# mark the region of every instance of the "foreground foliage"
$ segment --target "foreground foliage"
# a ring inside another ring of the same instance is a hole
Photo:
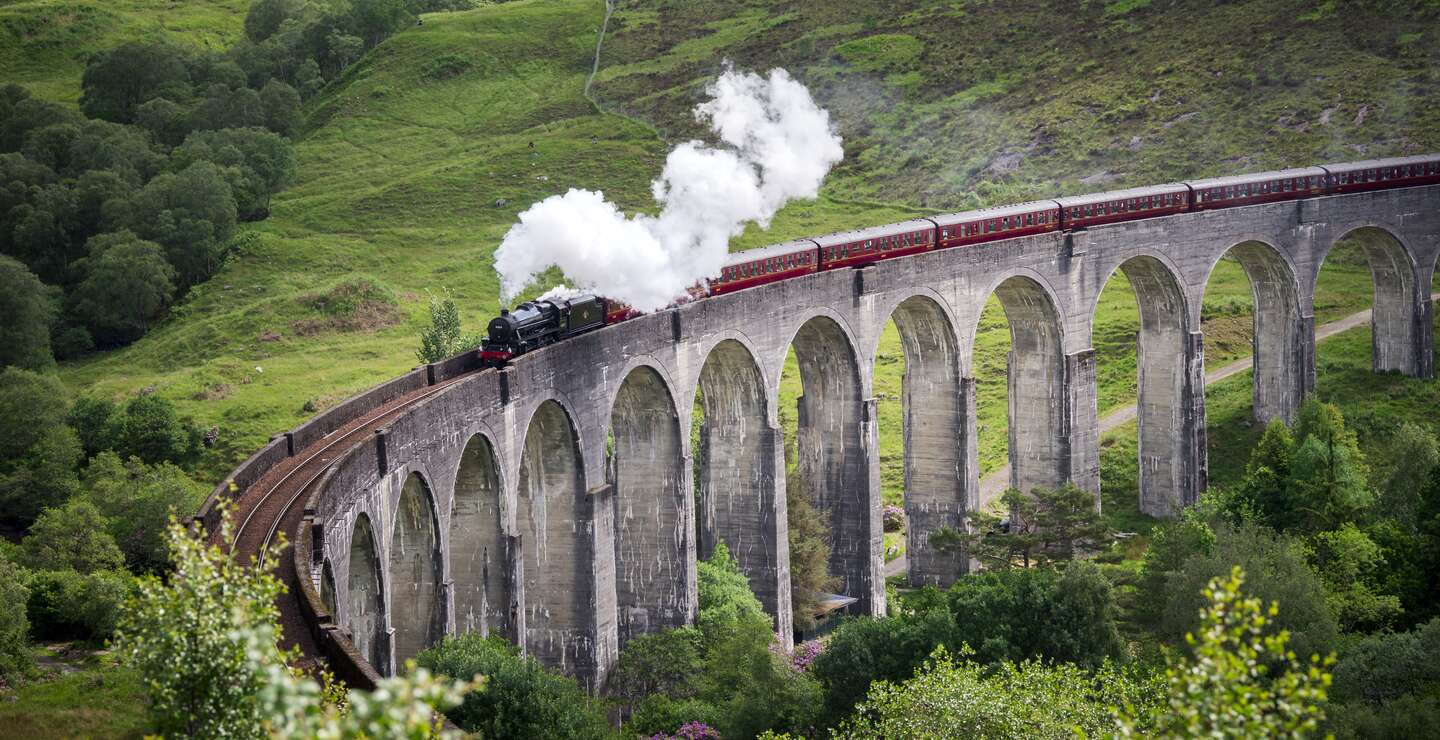
[[[138,672],[150,698],[150,713],[156,729],[165,735],[213,737],[428,737],[439,733],[434,711],[457,703],[473,683],[439,681],[422,668],[411,676],[386,679],[374,693],[350,692],[347,711],[325,701],[320,683],[293,673],[286,663],[292,656],[277,649],[278,630],[274,602],[284,587],[267,568],[237,562],[215,545],[208,545],[173,523],[168,538],[174,570],[166,582],[151,576],[140,581],[139,594],[125,606],[114,645],[124,664]],[[221,523],[221,541],[231,542],[232,528],[227,514]],[[273,547],[265,559],[272,567],[280,558]]]
[[[1325,716],[1323,708],[1332,676],[1325,669],[1335,661],[1333,655],[1324,659],[1314,655],[1307,661],[1298,660],[1288,648],[1289,632],[1273,630],[1273,618],[1281,608],[1274,602],[1264,609],[1259,599],[1243,597],[1244,573],[1237,565],[1228,577],[1211,579],[1204,592],[1207,604],[1201,613],[1201,629],[1186,637],[1195,655],[1173,661],[1167,672],[1168,698],[1164,706],[1147,711],[1130,705],[1124,708],[1120,724],[1124,735],[1175,738],[1214,737],[1240,738],[1259,737],[1296,738],[1313,734]]]

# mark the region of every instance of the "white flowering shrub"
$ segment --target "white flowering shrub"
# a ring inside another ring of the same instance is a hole
[[[437,712],[459,703],[467,691],[479,689],[479,680],[469,683],[441,681],[422,669],[407,676],[387,679],[372,693],[353,691],[340,703],[316,681],[292,670],[288,664],[297,655],[279,650],[275,600],[285,589],[267,567],[237,562],[218,546],[207,544],[173,521],[167,537],[174,570],[167,580],[145,577],[123,612],[113,645],[121,660],[139,673],[149,694],[155,731],[168,736],[223,738],[304,737],[331,738],[427,738],[442,735]],[[231,543],[233,531],[228,510],[221,520],[221,541]],[[265,563],[279,563],[278,545],[266,553]]]

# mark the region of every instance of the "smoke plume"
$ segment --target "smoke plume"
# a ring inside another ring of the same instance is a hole
[[[725,146],[721,149],[691,140],[671,150],[661,176],[652,183],[652,192],[661,209],[658,216],[624,214],[598,191],[574,189],[532,205],[508,232],[494,258],[505,300],[512,301],[541,271],[556,265],[579,287],[648,311],[664,307],[697,283],[720,273],[730,240],[753,221],[767,228],[773,215],[792,198],[814,199],[826,174],[843,157],[842,140],[832,129],[828,112],[816,106],[807,89],[782,69],[773,69],[767,77],[726,69],[707,89],[709,99],[693,110],[698,121],[706,122]]]

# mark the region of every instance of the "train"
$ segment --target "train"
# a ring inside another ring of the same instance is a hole
[[[854,268],[908,255],[1051,232],[1073,232],[1101,225],[1194,212],[1365,191],[1440,184],[1440,156],[1435,154],[1310,167],[1200,180],[1009,205],[925,218],[783,243],[729,254],[720,274],[693,289],[678,303],[737,291],[829,270]],[[482,366],[502,367],[509,361],[534,349],[641,315],[624,304],[591,293],[527,301],[491,321],[479,352]]]

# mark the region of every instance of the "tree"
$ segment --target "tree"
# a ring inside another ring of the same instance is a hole
[[[788,533],[790,561],[792,622],[796,629],[805,630],[814,628],[823,595],[834,589],[840,581],[829,572],[830,546],[829,514],[816,508],[808,485],[799,473],[791,473],[786,484]]]
[[[609,736],[609,726],[603,712],[574,680],[549,672],[531,657],[521,657],[516,647],[499,637],[487,637],[471,632],[456,636],[447,636],[438,644],[421,653],[417,659],[419,665],[440,674],[457,678],[485,676],[485,690],[467,694],[461,704],[447,715],[461,728],[484,737],[500,738],[601,738]]]
[[[112,448],[114,430],[113,425],[118,418],[118,412],[114,403],[108,399],[93,397],[81,397],[74,402],[65,421],[76,433],[82,444],[87,458],[94,457],[102,451]]]
[[[199,453],[201,433],[187,420],[181,419],[169,401],[151,393],[131,399],[125,406],[115,430],[115,450],[125,457],[136,457],[150,464],[165,462],[182,462],[192,459]]]
[[[1372,631],[1391,627],[1402,612],[1399,597],[1383,592],[1379,589],[1379,574],[1386,563],[1379,546],[1355,525],[1348,523],[1338,529],[1319,533],[1313,539],[1312,561],[1325,585],[1327,603],[1344,631]]]
[[[948,608],[957,626],[955,641],[971,644],[981,662],[1018,661],[1035,657],[1096,667],[1106,660],[1125,656],[1125,646],[1117,627],[1118,610],[1112,587],[1094,563],[1078,561],[1069,563],[1063,571],[1024,569],[988,572],[958,580],[945,597]]]
[[[365,41],[366,48],[372,48],[397,31],[413,22],[405,0],[352,0],[350,16],[359,34]]]
[[[26,574],[21,567],[0,554],[0,679],[11,685],[35,672],[33,660],[28,643],[29,624],[26,609],[29,597]]]
[[[21,262],[0,254],[0,316],[6,317],[0,324],[0,367],[13,366],[28,370],[43,370],[53,365],[50,343],[50,329],[57,315],[49,291]]]
[[[297,133],[303,124],[300,95],[295,88],[281,81],[272,78],[261,89],[259,93],[265,120],[265,127],[271,131],[282,136],[290,137]]]
[[[1115,727],[1110,708],[1128,705],[1148,711],[1155,703],[1155,682],[1128,675],[1108,665],[1093,675],[1078,666],[1029,661],[988,666],[972,659],[968,651],[961,649],[958,659],[943,647],[938,648],[915,675],[902,683],[876,682],[853,718],[845,722],[834,736],[842,738],[1072,738],[1077,736],[1102,736]]]
[[[680,700],[692,698],[699,693],[703,666],[703,636],[694,628],[686,627],[635,637],[626,643],[606,684],[607,692],[630,711],[648,696],[659,693]]]
[[[279,634],[274,601],[284,587],[270,571],[279,560],[279,550],[268,551],[264,568],[240,563],[217,545],[207,545],[176,523],[169,529],[168,540],[176,567],[167,582],[151,576],[141,580],[137,594],[126,603],[114,641],[115,652],[138,673],[149,691],[149,711],[156,729],[164,735],[253,738],[302,736],[342,738],[391,737],[423,738],[439,735],[432,712],[454,705],[477,684],[437,681],[423,668],[406,677],[383,679],[375,692],[350,691],[348,712],[342,715],[334,705],[325,705],[321,686],[292,672],[286,661],[291,656],[275,648]],[[233,530],[227,511],[220,524],[220,540],[231,543]]]
[[[1323,706],[1331,677],[1325,670],[1335,659],[1312,657],[1306,664],[1296,660],[1287,648],[1290,637],[1288,631],[1273,632],[1279,606],[1273,602],[1263,611],[1260,599],[1243,597],[1244,571],[1236,565],[1227,576],[1210,579],[1203,594],[1206,601],[1197,631],[1186,635],[1186,640],[1193,648],[1193,656],[1172,659],[1167,672],[1168,702],[1149,711],[1126,705],[1118,712],[1121,735],[1172,738],[1217,737],[1303,737],[1315,731],[1324,717]]]
[[[1329,653],[1338,638],[1338,626],[1325,597],[1325,586],[1307,562],[1307,550],[1300,542],[1261,526],[1252,524],[1234,525],[1218,522],[1212,525],[1215,539],[1208,551],[1193,553],[1166,577],[1163,591],[1144,595],[1164,602],[1157,630],[1162,638],[1179,641],[1190,631],[1197,629],[1197,616],[1205,605],[1202,591],[1212,579],[1225,576],[1236,564],[1250,574],[1245,583],[1246,593],[1254,598],[1281,603],[1283,609],[1271,619],[1279,628],[1289,631],[1292,648],[1302,656]]]
[[[1373,497],[1368,486],[1368,470],[1354,434],[1345,427],[1343,416],[1338,408],[1311,398],[1302,405],[1295,427],[1296,446],[1292,453],[1287,508],[1274,523],[1282,529],[1311,532],[1337,527],[1346,522],[1353,521],[1371,504]]]
[[[96,54],[87,65],[82,78],[81,108],[87,116],[123,123],[131,123],[136,106],[162,94],[174,95],[189,92],[190,82],[184,53],[176,47],[165,44],[130,42],[110,50]]]
[[[1108,536],[1108,529],[1100,515],[1094,495],[1070,483],[1055,489],[1035,487],[1028,496],[1016,489],[1008,489],[999,497],[1000,510],[980,510],[969,515],[965,532],[944,528],[931,535],[930,542],[937,550],[966,552],[990,569],[1051,565],[1070,560],[1077,554],[1098,549]]]
[[[175,270],[166,259],[163,248],[154,242],[141,240],[128,230],[93,237],[88,243],[92,255],[83,262],[85,277],[72,294],[73,312],[85,325],[96,340],[107,345],[124,344],[138,339],[169,304],[174,293]]]
[[[164,98],[154,98],[136,107],[135,112],[135,124],[150,133],[154,140],[169,146],[179,145],[190,131],[191,123],[189,109],[171,100]]]
[[[1410,421],[1405,421],[1392,435],[1384,449],[1382,463],[1378,468],[1380,497],[1378,510],[1381,516],[1391,518],[1412,530],[1423,503],[1422,495],[1434,471],[1440,467],[1440,444],[1432,432]]]
[[[816,660],[812,671],[823,689],[825,724],[834,725],[851,712],[857,703],[864,699],[873,682],[881,680],[899,682],[911,677],[938,645],[958,645],[955,620],[948,609],[940,608],[914,614],[880,619],[853,619],[844,621],[832,634],[825,650]]]
[[[114,539],[108,532],[108,521],[92,503],[80,498],[75,498],[58,507],[45,510],[36,520],[22,544],[26,565],[35,570],[73,570],[82,574],[123,568],[124,558]]]
[[[0,462],[0,517],[23,526],[28,525],[43,509],[60,505],[73,495],[78,486],[76,469],[83,458],[83,450],[74,432],[63,424],[42,429],[37,439],[17,460]]]
[[[429,326],[421,330],[421,347],[415,354],[421,363],[437,362],[466,350],[479,346],[479,337],[463,334],[458,308],[448,291],[443,291],[441,296],[431,296],[429,308],[431,321]]]
[[[255,43],[263,42],[276,32],[284,21],[295,16],[301,4],[295,0],[257,0],[251,5],[244,22],[244,30],[246,38]]]
[[[63,424],[68,408],[67,391],[56,377],[11,367],[0,371],[0,419],[11,420],[0,426],[0,472],[4,472],[8,462],[16,460],[45,436],[47,431]]]
[[[1333,699],[1346,702],[1363,702],[1380,705],[1406,695],[1423,693],[1427,687],[1440,683],[1440,619],[1433,619],[1407,632],[1367,635],[1346,643],[1334,668]]]
[[[195,162],[180,172],[159,174],[136,195],[129,224],[139,237],[161,244],[165,249],[167,258],[176,271],[181,290],[208,278],[218,266],[222,246],[233,232],[237,220],[235,199],[219,168],[207,162]]]
[[[179,468],[167,462],[150,467],[136,457],[125,461],[113,451],[97,453],[84,471],[82,488],[86,496],[109,520],[109,530],[123,553],[128,567],[138,573],[161,573],[169,569],[166,529],[170,519],[193,511],[203,498],[205,491]]]
[[[220,168],[236,201],[238,213],[247,220],[263,217],[267,213],[271,195],[292,183],[295,173],[295,160],[291,144],[279,135],[257,128],[196,132],[189,135],[182,146],[172,152],[170,166],[173,170],[182,170],[197,162],[210,162]]]

